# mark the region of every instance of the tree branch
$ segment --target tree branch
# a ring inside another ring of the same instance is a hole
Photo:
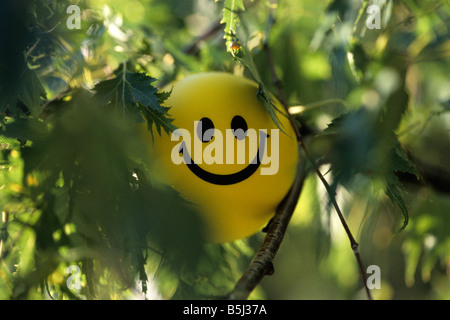
[[[289,192],[277,209],[272,221],[269,223],[267,233],[256,255],[227,298],[231,300],[240,300],[247,299],[249,295],[266,275],[271,275],[274,273],[273,260],[279,248],[288,225],[295,208],[306,177],[306,170],[298,168],[296,178]]]
[[[194,55],[197,53],[199,44],[203,41],[212,36],[222,29],[222,25],[219,20],[210,27],[206,32],[202,34],[198,37],[190,44],[183,49],[183,53],[190,55]]]
[[[277,208],[275,215],[267,227],[267,233],[264,240],[254,258],[229,295],[227,299],[234,300],[240,300],[247,299],[249,295],[266,275],[272,275],[274,271],[273,261],[282,241],[292,215],[296,206],[307,175],[305,168],[306,161],[300,160],[295,180],[289,192]],[[279,98],[295,132],[296,136],[298,142],[302,141],[300,130],[289,113],[287,101],[285,97],[281,82],[276,74],[272,57],[268,44],[268,34],[271,27],[275,20],[271,10],[270,12],[267,27],[267,38],[263,45],[266,55],[274,85],[277,89]]]
[[[291,217],[297,204],[307,173],[304,164],[308,161],[299,161],[299,166],[295,180],[289,192],[278,207],[274,216],[267,228],[267,234],[256,255],[227,298],[233,300],[238,300],[247,299],[250,294],[254,289],[266,275],[272,275],[274,271],[273,261],[282,241]],[[366,276],[362,261],[358,249],[358,244],[355,240],[344,218],[327,182],[324,178],[314,161],[306,149],[300,129],[289,112],[289,108],[282,84],[277,75],[269,45],[268,45],[270,29],[275,22],[275,18],[272,10],[269,10],[269,15],[266,30],[266,38],[263,44],[263,50],[265,52],[273,83],[278,92],[278,96],[288,116],[296,135],[297,140],[306,157],[312,164],[318,176],[326,188],[332,203],[347,234],[350,241],[351,247],[355,255],[368,298],[372,299],[371,295],[366,282]],[[220,30],[220,23],[212,26],[213,27],[198,38],[198,39],[183,51],[187,54],[194,54],[200,42],[214,34]]]
[[[358,248],[359,246],[352,234],[338,205],[334,195],[328,183],[321,173],[314,160],[309,153],[306,147],[299,128],[289,113],[289,107],[283,89],[282,83],[278,77],[275,69],[273,60],[269,45],[268,46],[270,28],[275,22],[275,18],[271,9],[269,13],[267,33],[263,48],[265,52],[272,77],[274,86],[277,88],[279,97],[284,107],[286,112],[289,116],[292,126],[294,127],[297,139],[307,158],[312,165],[317,175],[325,187],[329,196],[330,200],[334,207],[344,229],[350,241],[350,244],[355,256],[359,269],[363,283],[368,299],[372,301],[372,297],[366,281],[366,275]]]

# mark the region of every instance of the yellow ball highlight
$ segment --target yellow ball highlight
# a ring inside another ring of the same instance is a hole
[[[171,185],[187,200],[197,206],[204,218],[207,228],[206,233],[211,242],[227,242],[247,237],[262,229],[272,218],[278,205],[283,199],[292,185],[296,172],[298,157],[298,146],[294,131],[287,116],[277,112],[283,132],[275,124],[257,97],[258,84],[245,78],[221,72],[210,72],[191,75],[174,83],[172,93],[164,104],[170,108],[169,113],[174,119],[173,124],[178,128],[170,136],[154,134],[154,143],[145,125],[144,133],[152,153],[152,172],[164,183]],[[278,110],[283,110],[282,105],[274,99],[274,103]]]

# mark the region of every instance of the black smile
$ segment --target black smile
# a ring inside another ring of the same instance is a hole
[[[218,185],[229,185],[238,183],[248,178],[257,171],[261,163],[262,154],[264,153],[265,139],[269,136],[265,133],[260,131],[260,143],[257,154],[251,163],[243,169],[235,173],[223,175],[221,174],[215,174],[207,171],[203,169],[196,164],[190,156],[186,149],[186,146],[184,142],[182,142],[179,152],[183,155],[184,162],[190,170],[194,174],[201,179],[207,182]]]

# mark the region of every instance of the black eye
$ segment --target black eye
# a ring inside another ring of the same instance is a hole
[[[214,135],[214,126],[212,120],[206,117],[203,117],[199,122],[197,128],[197,134],[199,138],[202,142],[207,142],[211,141]]]
[[[239,140],[243,140],[245,137],[247,133],[248,127],[246,122],[244,118],[238,115],[234,117],[233,118],[231,124],[231,128],[233,131],[234,136]]]

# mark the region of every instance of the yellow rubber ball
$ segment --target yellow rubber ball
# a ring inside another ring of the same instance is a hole
[[[274,100],[282,131],[276,125],[257,96],[258,84],[243,77],[220,72],[208,72],[188,76],[168,87],[173,89],[170,97],[163,103],[170,108],[169,112],[177,129],[169,135],[154,133],[154,142],[146,127],[144,133],[152,153],[152,171],[161,181],[174,187],[187,200],[197,206],[204,218],[207,227],[206,234],[211,242],[227,242],[247,237],[261,230],[272,218],[278,205],[290,189],[295,176],[298,158],[298,146],[294,131],[279,102]]]

